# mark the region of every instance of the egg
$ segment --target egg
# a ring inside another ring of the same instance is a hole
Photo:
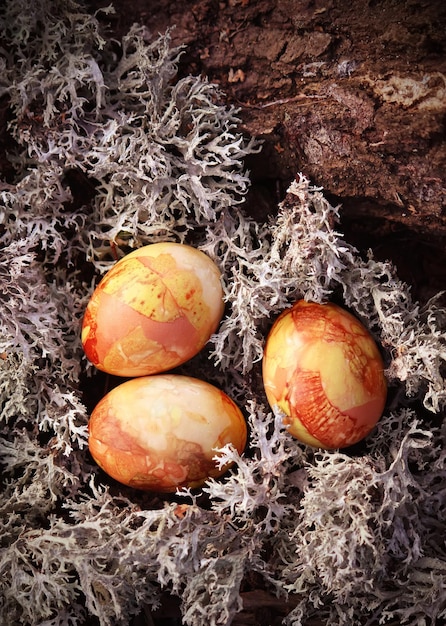
[[[223,314],[224,306],[220,272],[216,265],[205,253],[188,245],[169,242],[160,242],[143,247],[132,252],[117,262],[100,281],[87,306],[82,325],[82,343],[86,356],[98,369],[114,375],[126,377],[140,376],[159,373],[173,368],[187,361],[198,353],[216,330]]]
[[[381,417],[385,405],[387,390],[381,355],[374,340],[366,328],[351,314],[335,304],[319,304],[300,300],[276,319],[266,340],[262,366],[264,387],[269,404],[273,407],[277,406],[285,415],[284,421],[290,433],[299,440],[314,447],[333,449],[350,446],[368,435]]]
[[[219,469],[213,459],[216,449],[231,443],[241,454],[246,446],[247,432],[246,422],[240,409],[225,393],[209,383],[192,377],[172,374],[159,374],[129,380],[116,387],[100,400],[91,415],[89,422],[89,449],[96,463],[110,476],[124,485],[144,490],[162,492],[172,492],[181,487],[198,487],[209,477],[217,478],[227,470],[227,465]]]

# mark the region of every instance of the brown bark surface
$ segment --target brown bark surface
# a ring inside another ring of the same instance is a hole
[[[401,277],[413,285],[415,294],[423,299],[445,286],[446,244],[446,135],[446,4],[441,0],[420,2],[413,0],[194,0],[115,0],[116,15],[110,21],[115,34],[122,34],[135,22],[144,23],[153,35],[172,27],[172,44],[186,46],[180,69],[182,74],[202,74],[221,86],[226,101],[239,107],[245,133],[264,139],[264,150],[248,163],[254,184],[248,207],[261,219],[273,211],[291,179],[301,171],[315,184],[322,186],[332,202],[342,205],[342,229],[350,242],[362,249],[373,247],[378,258],[389,258],[397,264]],[[90,0],[94,9],[105,4],[104,0]]]

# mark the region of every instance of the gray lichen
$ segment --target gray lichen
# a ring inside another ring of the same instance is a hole
[[[439,623],[446,615],[446,551],[444,541],[446,498],[445,407],[446,313],[435,299],[423,306],[412,300],[409,287],[400,280],[391,264],[361,257],[336,229],[340,212],[301,174],[295,179],[272,221],[259,225],[240,206],[250,184],[243,157],[258,149],[258,143],[241,137],[236,111],[221,104],[219,90],[201,78],[176,76],[180,49],[171,49],[168,34],[153,38],[136,26],[119,42],[104,37],[98,15],[92,17],[76,0],[40,0],[30,9],[27,3],[8,0],[0,10],[3,46],[0,50],[0,93],[9,106],[9,178],[0,181],[0,462],[3,470],[0,509],[0,623],[6,626],[80,626],[94,615],[102,626],[128,624],[132,616],[157,607],[164,589],[180,597],[184,623],[196,626],[229,625],[243,605],[241,590],[250,575],[289,604],[286,625],[299,626],[317,618],[331,624]],[[233,468],[221,481],[209,480],[200,494],[186,491],[165,502],[113,485],[106,486],[86,448],[88,415],[82,391],[98,380],[84,360],[79,336],[80,321],[94,281],[125,251],[161,239],[190,242],[208,253],[222,269],[227,306],[224,320],[205,353],[187,365],[195,374],[219,384],[242,406],[250,426],[249,445],[242,456],[229,447],[215,452],[219,463],[234,462]],[[259,373],[265,336],[275,317],[298,297],[322,302],[335,297],[356,313],[383,347],[391,393],[385,415],[359,452],[314,451],[293,440],[266,405]],[[75,171],[95,190],[85,202],[74,200],[75,190],[66,175]]]

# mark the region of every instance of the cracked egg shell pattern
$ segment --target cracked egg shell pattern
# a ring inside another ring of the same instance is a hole
[[[98,369],[113,375],[128,377],[148,375],[169,370],[187,361],[198,353],[216,330],[223,314],[224,306],[220,272],[216,265],[205,253],[188,245],[169,242],[160,242],[135,250],[117,262],[102,279],[96,288],[86,308],[82,326],[82,343],[86,356]]]
[[[386,400],[387,388],[381,355],[373,338],[365,327],[351,314],[335,304],[319,304],[300,300],[277,318],[267,338],[263,358],[263,380],[268,402],[272,407],[277,406],[285,415],[284,420],[290,433],[299,440],[314,447],[333,449],[347,447],[361,440],[370,433],[382,415]]]
[[[89,423],[89,449],[96,463],[110,476],[124,485],[147,491],[172,492],[181,487],[198,487],[209,477],[217,478],[228,470],[227,465],[219,469],[213,459],[216,449],[231,443],[241,455],[245,447],[247,439],[247,426],[242,413],[236,404],[223,392],[209,383],[191,377],[172,374],[160,374],[132,379],[121,384],[104,396],[92,412]]]

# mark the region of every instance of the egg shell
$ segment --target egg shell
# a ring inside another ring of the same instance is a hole
[[[264,385],[269,404],[273,407],[277,405],[285,415],[285,422],[291,434],[301,441],[312,446],[331,449],[346,447],[359,441],[369,434],[380,418],[385,405],[387,390],[381,355],[373,338],[365,327],[350,313],[335,304],[319,304],[300,300],[280,315],[275,322],[267,338],[262,365]]]
[[[247,427],[242,413],[235,403],[223,392],[211,384],[195,378],[171,374],[158,375],[131,379],[113,389],[99,402],[93,411],[89,423],[89,449],[95,461],[109,476],[128,486],[144,490],[162,492],[172,492],[181,487],[198,487],[209,477],[220,477],[229,467],[218,469],[214,460],[215,450],[231,442],[240,454],[245,448],[247,437]]]
[[[114,375],[128,377],[154,374],[171,369],[187,361],[198,353],[216,330],[223,314],[224,306],[220,272],[216,265],[205,253],[188,245],[169,242],[162,242],[149,245],[134,251],[117,262],[102,279],[96,288],[86,308],[82,326],[82,343],[87,358],[99,369]]]

